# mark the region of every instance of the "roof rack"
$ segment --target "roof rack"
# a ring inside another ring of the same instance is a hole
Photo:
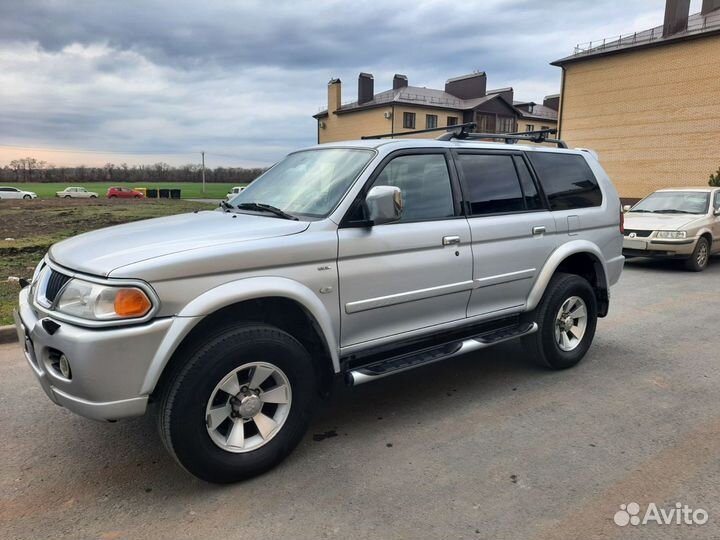
[[[392,138],[425,133],[446,131],[435,139],[444,141],[459,140],[481,140],[485,139],[494,140],[502,140],[507,144],[514,144],[520,141],[528,141],[536,143],[549,143],[556,144],[558,148],[568,148],[566,143],[560,139],[550,138],[547,136],[557,134],[557,130],[553,128],[533,131],[508,133],[477,133],[469,130],[477,127],[475,121],[451,126],[418,130],[408,131],[397,133],[389,133],[374,135],[362,136],[361,139],[378,139],[392,137]]]
[[[520,141],[528,141],[536,143],[551,143],[556,144],[558,148],[568,148],[566,143],[562,139],[549,138],[548,135],[553,135],[557,133],[557,129],[548,129],[524,132],[506,133],[482,133],[468,132],[463,129],[459,131],[451,131],[440,136],[436,139],[445,141],[456,140],[481,140],[485,139],[496,140],[504,140],[506,144],[514,144]]]
[[[361,139],[378,139],[391,137],[391,138],[411,135],[425,133],[441,131],[451,131],[455,132],[459,130],[462,131],[466,129],[477,127],[474,122],[469,122],[471,123],[459,124],[451,126],[409,131],[394,133],[389,133],[374,135],[362,136]]]

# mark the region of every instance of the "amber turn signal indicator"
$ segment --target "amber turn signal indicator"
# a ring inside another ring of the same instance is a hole
[[[148,313],[151,308],[151,302],[141,289],[132,288],[120,289],[115,296],[114,307],[115,312],[118,316],[125,317],[139,317]]]

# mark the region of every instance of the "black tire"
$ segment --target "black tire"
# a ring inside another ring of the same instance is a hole
[[[697,272],[703,271],[708,266],[710,251],[709,244],[706,238],[700,237],[697,242],[692,255],[685,262],[685,268],[690,271]]]
[[[25,195],[24,194],[23,199],[28,200],[32,199],[33,198],[29,195]]]
[[[170,379],[162,392],[157,413],[160,432],[163,443],[180,465],[192,474],[206,481],[220,484],[236,482],[263,473],[283,460],[301,440],[318,401],[317,380],[312,359],[306,350],[295,338],[273,326],[247,323],[228,328],[209,338],[206,344],[188,354],[181,366]],[[281,428],[262,447],[243,453],[235,453],[221,448],[211,439],[206,426],[206,406],[216,386],[230,372],[250,361],[261,361],[274,365],[284,373],[289,381],[292,395],[289,412]]]
[[[70,195],[66,195],[65,194],[64,198],[68,199],[72,197]]]
[[[98,197],[95,195],[91,195],[90,197],[91,199],[95,199]]]
[[[110,199],[114,199],[118,197],[115,195],[109,195],[108,198]]]
[[[548,285],[543,297],[533,314],[533,319],[538,325],[538,331],[522,338],[523,345],[534,360],[541,366],[556,370],[569,368],[574,366],[582,360],[591,345],[597,325],[597,302],[594,291],[586,279],[573,274],[557,273],[553,277]],[[584,334],[575,348],[570,351],[562,350],[556,340],[555,331],[557,316],[565,301],[574,296],[580,297],[585,303],[587,314],[587,321]]]

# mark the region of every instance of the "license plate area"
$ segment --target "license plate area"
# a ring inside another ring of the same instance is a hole
[[[36,370],[39,370],[34,349],[34,346],[29,336],[29,333],[16,310],[13,314],[19,342],[23,348],[27,359]]]
[[[640,239],[631,239],[625,238],[623,242],[623,247],[627,249],[643,250],[647,250],[647,241]]]

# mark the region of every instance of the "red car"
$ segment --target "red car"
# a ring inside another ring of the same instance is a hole
[[[110,187],[107,191],[107,198],[132,198],[139,199],[145,197],[143,193],[130,188],[124,187]]]

